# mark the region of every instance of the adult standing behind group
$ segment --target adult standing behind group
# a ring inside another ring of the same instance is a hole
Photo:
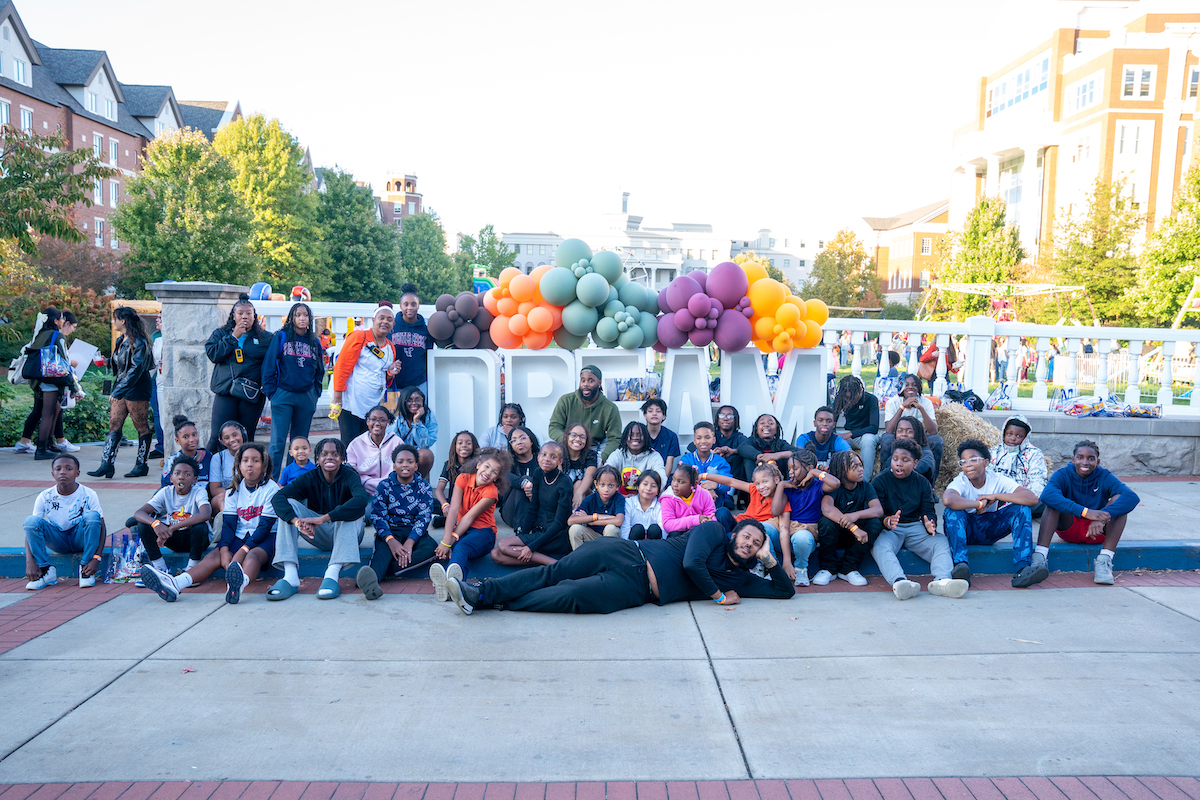
[[[266,395],[262,390],[263,365],[272,336],[259,325],[256,312],[247,294],[242,293],[233,307],[225,324],[213,331],[205,346],[207,357],[215,365],[209,385],[214,394],[208,449],[212,453],[219,450],[218,432],[226,421],[236,421],[245,429],[245,441],[253,441],[258,422],[266,401]]]
[[[63,391],[73,391],[79,397],[80,390],[72,372],[68,368],[66,376],[46,378],[37,354],[42,348],[53,347],[60,357],[60,364],[69,364],[64,337],[60,329],[64,316],[57,308],[49,307],[44,310],[45,321],[26,350],[27,365],[30,361],[39,361],[33,365],[39,367],[37,374],[29,379],[35,395],[35,410],[37,412],[40,398],[40,417],[35,455],[36,460],[52,459],[56,453],[50,449],[56,425],[62,412],[59,401]]]
[[[334,392],[330,415],[338,420],[341,441],[346,448],[357,437],[367,431],[366,417],[370,409],[382,403],[389,383],[399,372],[402,365],[397,359],[395,348],[389,338],[396,319],[390,301],[381,301],[373,316],[371,326],[353,331],[346,336],[339,350],[333,373]]]
[[[559,398],[551,415],[548,427],[549,437],[556,441],[562,441],[564,431],[570,424],[578,422],[586,426],[596,448],[600,450],[600,461],[604,462],[617,449],[622,433],[622,427],[620,413],[615,403],[602,394],[602,370],[594,365],[586,365],[580,372],[579,389]]]
[[[16,453],[36,453],[36,448],[32,441],[39,431],[43,401],[40,381],[34,381],[32,385],[34,402],[24,426],[22,437],[14,447]],[[63,424],[63,415],[60,409],[55,417],[53,434],[55,441],[52,445],[46,439],[49,452],[77,452],[80,448],[65,439]],[[73,334],[77,327],[79,321],[71,311],[63,311],[61,319],[58,323],[61,339],[65,340]],[[43,460],[49,456],[43,455]],[[77,366],[72,362],[71,367]],[[67,346],[64,340],[63,346]]]
[[[271,478],[277,480],[284,465],[284,454],[290,439],[298,437],[307,438],[318,399],[323,389],[324,371],[324,350],[313,330],[313,315],[310,307],[304,303],[296,303],[291,307],[282,327],[272,338],[263,362],[262,375],[263,390],[271,400],[271,436],[269,453],[273,472]]]
[[[400,315],[395,321],[389,339],[394,348],[395,356],[400,366],[392,382],[393,389],[400,390],[415,386],[420,389],[424,396],[428,397],[427,370],[427,350],[434,348],[434,341],[428,331],[425,320],[419,313],[419,299],[416,286],[410,282],[401,285]],[[421,470],[423,475],[428,475],[429,466]]]
[[[118,307],[113,314],[113,328],[120,333],[109,362],[113,375],[113,383],[110,395],[110,429],[104,444],[101,462],[97,470],[87,473],[91,476],[113,478],[115,471],[114,460],[120,444],[125,418],[131,418],[139,437],[134,468],[124,477],[140,477],[148,474],[147,462],[153,437],[149,421],[150,401],[152,386],[150,373],[153,363],[150,341],[141,319],[135,310],[129,307]]]

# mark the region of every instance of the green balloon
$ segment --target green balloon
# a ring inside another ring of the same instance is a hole
[[[617,340],[620,333],[618,325],[614,320],[608,317],[605,317],[600,319],[595,328],[594,335],[600,339],[609,342]]]
[[[622,265],[620,257],[614,251],[600,251],[593,256],[591,260],[591,265],[596,272],[604,276],[607,281],[614,284],[622,274]]]
[[[655,289],[647,287],[647,298],[645,303],[641,306],[641,310],[649,313],[653,315],[657,315],[659,311],[658,302],[659,293]]]
[[[652,313],[642,312],[638,321],[637,326],[643,333],[643,340],[641,346],[650,347],[657,343],[657,317]]]
[[[588,340],[587,335],[578,336],[569,332],[564,326],[554,332],[553,339],[560,348],[568,350],[575,350],[585,346]]]
[[[619,301],[619,296],[616,288],[609,285],[609,292],[607,302]]]
[[[539,290],[543,298],[552,305],[564,306],[575,299],[577,279],[570,269],[553,268],[547,271],[541,278],[539,284]]]
[[[622,272],[619,278],[614,282],[612,282],[612,285],[619,290],[631,281],[627,273]]]
[[[578,282],[575,288],[577,300],[585,305],[593,308],[601,306],[606,302],[610,288],[608,282],[600,275],[593,273],[584,275]]]
[[[618,345],[618,341],[615,339],[611,341],[607,341],[593,335],[593,341],[598,347],[606,349],[615,349]]]
[[[592,252],[589,246],[580,239],[573,238],[566,240],[559,244],[555,254],[555,264],[560,267],[571,267],[582,259],[591,259]]]
[[[644,332],[640,326],[633,326],[619,335],[618,344],[625,349],[635,349],[643,346],[644,340]]]
[[[634,305],[630,305],[625,308],[626,313],[633,317],[636,320],[640,315],[641,309]]]
[[[625,321],[618,321],[617,324],[618,330],[623,333],[629,329],[629,324]]]
[[[619,289],[619,297],[623,305],[630,306],[636,306],[640,311],[644,306],[646,295],[646,287],[636,283],[628,283]]]
[[[603,312],[606,317],[614,317],[619,312],[624,310],[624,306],[619,302],[610,301],[604,305]]]
[[[564,307],[562,313],[563,327],[576,336],[585,336],[594,329],[599,319],[599,314],[596,309],[588,306],[577,300]]]

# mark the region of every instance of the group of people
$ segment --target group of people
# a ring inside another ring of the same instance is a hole
[[[883,410],[856,377],[842,379],[832,406],[817,409],[811,430],[788,442],[773,414],[760,415],[743,434],[738,409],[725,404],[695,426],[687,449],[666,425],[667,403],[657,397],[642,404],[643,420],[622,425],[618,407],[602,393],[602,370],[589,364],[580,372],[578,389],[558,399],[542,443],[515,402],[503,405],[495,426],[481,433],[457,431],[436,482],[429,479],[437,424],[425,402],[424,372],[400,356],[406,347],[425,348],[409,319],[400,345],[391,339],[395,318],[381,308],[371,326],[348,336],[333,372],[341,435],[311,443],[296,430],[313,413],[307,404],[323,378],[323,355],[311,332],[312,312],[296,303],[281,331],[266,341],[260,375],[266,392],[297,394],[289,432],[265,447],[240,417],[240,403],[226,402],[209,447],[202,448],[197,424],[180,416],[172,422],[178,451],[166,464],[159,489],[125,524],[137,530],[147,555],[140,581],[169,602],[223,567],[231,604],[267,566],[283,572],[265,596],[282,601],[298,593],[300,540],[330,555],[317,598],[339,597],[338,575],[357,564],[356,585],[370,601],[382,596],[382,581],[427,569],[438,600],[453,600],[466,613],[482,608],[593,612],[706,597],[727,605],[745,597],[791,597],[796,587],[841,580],[865,586],[860,566],[869,552],[898,599],[916,597],[921,587],[904,574],[897,556],[904,548],[930,564],[930,594],[954,598],[965,595],[971,578],[967,545],[1013,537],[1014,587],[1030,586],[1046,578],[1051,538],[1104,545],[1096,561],[1096,583],[1112,583],[1112,556],[1137,496],[1100,465],[1098,444],[1080,441],[1071,463],[1047,479],[1044,457],[1029,441],[1030,425],[1019,415],[1006,421],[1001,453],[974,439],[957,447],[960,473],[941,497],[944,508],[939,532],[932,483],[942,455],[935,414],[918,376],[905,376],[904,389]],[[47,550],[82,553],[81,586],[95,580],[107,531],[96,493],[78,483],[78,460],[64,452],[50,462],[56,486],[40,494],[26,526],[28,589],[56,583]],[[239,316],[248,302],[236,305],[226,326],[210,339],[210,356],[245,363],[257,323]],[[485,555],[516,570],[502,578],[469,579],[473,561]],[[173,576],[161,554],[163,547],[190,554],[186,570]],[[394,414],[379,401],[398,375],[406,382]],[[368,524],[374,530],[372,556],[361,565],[359,548]],[[498,515],[513,529],[512,536],[499,537]],[[1034,513],[1042,519],[1036,546],[1031,535]],[[221,383],[245,376],[235,365]],[[871,477],[878,443],[881,470]],[[216,519],[221,533],[210,550]]]

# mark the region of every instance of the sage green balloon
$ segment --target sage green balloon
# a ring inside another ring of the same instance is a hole
[[[624,306],[618,301],[610,301],[604,305],[603,312],[606,317],[614,317],[616,313],[624,310]]]
[[[599,314],[597,310],[584,304],[577,299],[563,308],[562,317],[563,327],[576,336],[585,336],[593,330],[599,320]]]
[[[656,316],[660,310],[658,306],[658,299],[659,293],[653,288],[646,287],[647,296],[646,302],[641,306],[641,310],[649,313]]]
[[[608,298],[606,302],[619,301],[619,297],[618,292],[616,288],[609,285],[609,291]]]
[[[635,306],[640,310],[644,307],[646,296],[646,287],[640,284],[634,283],[628,283],[621,287],[618,292],[620,300],[624,306]]]
[[[570,268],[582,259],[592,259],[592,252],[589,246],[582,240],[575,238],[565,240],[559,244],[555,254],[555,264],[559,267]]]
[[[643,332],[643,341],[641,346],[647,347],[651,347],[658,341],[657,332],[657,317],[652,313],[642,312],[638,321],[637,327]]]
[[[602,340],[611,342],[617,340],[620,332],[618,325],[612,318],[604,317],[599,320],[594,331],[595,336]]]
[[[591,266],[596,273],[601,274],[610,283],[615,283],[622,274],[622,263],[620,257],[614,251],[601,251],[596,253],[591,259]]]
[[[598,347],[606,349],[615,349],[618,345],[618,341],[615,339],[611,341],[607,341],[597,337],[593,337],[593,341]]]
[[[578,336],[568,331],[564,326],[553,333],[553,340],[560,348],[568,350],[575,350],[585,346],[588,340],[587,335]]]
[[[635,349],[643,346],[644,340],[644,332],[640,326],[635,325],[622,332],[618,338],[618,344],[625,349]]]
[[[611,284],[620,291],[621,288],[630,282],[629,275],[623,271],[619,278]]]
[[[578,280],[570,269],[555,268],[546,271],[542,276],[539,282],[539,290],[543,298],[552,305],[564,306],[575,299],[576,287]]]
[[[575,291],[578,301],[587,306],[594,308],[601,306],[605,303],[608,297],[610,288],[608,282],[599,274],[594,273],[585,275],[576,283]]]

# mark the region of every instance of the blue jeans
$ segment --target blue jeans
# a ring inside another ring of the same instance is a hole
[[[790,535],[790,541],[792,553],[792,559],[798,570],[803,569],[807,570],[811,555],[816,545],[815,539],[811,533],[804,529],[800,529]],[[772,554],[778,558],[781,552],[780,532],[774,525],[763,523],[772,546]]]
[[[272,463],[272,478],[277,480],[284,464],[289,438],[308,436],[317,403],[318,396],[315,390],[304,393],[292,392],[279,388],[271,399],[271,434],[269,453]]]
[[[68,554],[79,553],[89,555],[95,553],[100,541],[101,525],[101,516],[95,512],[85,512],[80,522],[70,529],[62,530],[55,524],[41,517],[29,515],[24,523],[25,538],[36,564],[40,567],[46,567],[50,564],[48,548],[60,554]]]
[[[731,533],[736,522],[734,515],[731,510],[723,506],[716,508],[715,520],[721,524],[727,533]]]
[[[476,558],[490,552],[496,543],[496,535],[494,530],[490,528],[472,528],[465,533],[453,547],[449,561],[452,564],[457,563],[461,567],[464,578],[469,575],[469,560]]]
[[[965,511],[945,509],[943,513],[943,528],[951,547],[954,564],[968,562],[967,545],[972,544],[991,545],[1008,535],[1012,537],[1014,566],[1017,571],[1030,565],[1032,552],[1032,525],[1031,508],[1021,505],[1011,504],[994,512],[979,514],[969,514]]]
[[[151,369],[152,384],[152,388],[150,400],[150,406],[153,413],[154,421],[155,445],[159,450],[163,449],[163,434],[157,389],[157,369]]]

